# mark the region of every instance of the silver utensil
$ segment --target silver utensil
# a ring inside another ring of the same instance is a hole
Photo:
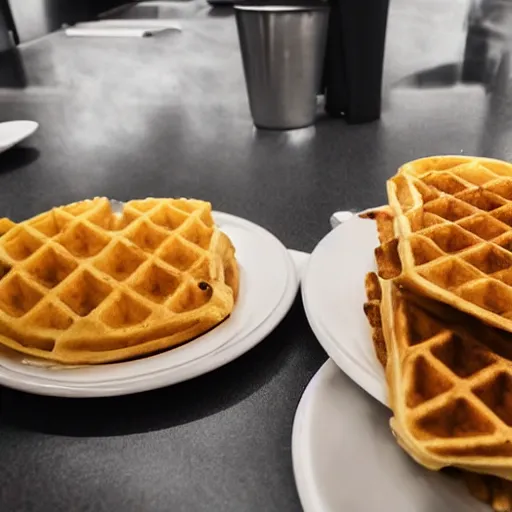
[[[347,221],[354,216],[355,213],[350,211],[339,211],[334,213],[333,213],[330,218],[330,224],[332,229],[334,229],[340,225]]]

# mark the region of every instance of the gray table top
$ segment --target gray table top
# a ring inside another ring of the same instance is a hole
[[[202,16],[180,20],[184,31],[150,39],[72,39],[59,32],[21,47],[18,62],[11,61],[10,74],[0,73],[0,121],[31,118],[42,124],[38,132],[23,144],[0,156],[0,214],[20,220],[56,205],[103,194],[120,200],[154,195],[191,196],[209,199],[216,209],[245,217],[269,229],[291,248],[308,251],[329,231],[328,219],[333,210],[371,207],[385,201],[385,181],[403,161],[430,154],[451,153],[478,154],[503,158],[512,158],[510,110],[506,79],[487,92],[479,84],[429,88],[397,87],[395,82],[415,72],[460,61],[465,39],[463,24],[468,1],[419,0],[413,3],[400,0],[391,3],[386,56],[383,115],[381,122],[351,127],[342,121],[321,117],[314,128],[285,133],[258,132],[253,129],[248,108],[234,21],[230,11],[201,9]],[[88,400],[70,400],[32,396],[6,389],[0,391],[0,511],[149,511],[294,511],[300,509],[291,468],[290,438],[294,412],[303,389],[326,357],[309,328],[299,298],[288,316],[270,337],[243,357],[221,369],[184,384],[135,396]],[[506,63],[501,66],[500,76],[509,78]],[[16,82],[25,84],[23,89],[12,87]]]

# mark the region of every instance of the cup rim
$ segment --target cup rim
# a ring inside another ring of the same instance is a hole
[[[278,3],[271,5],[261,2],[249,2],[245,3],[236,4],[233,6],[235,10],[242,11],[275,13],[277,14],[281,13],[302,12],[316,11],[321,10],[328,10],[330,6],[326,3],[325,5],[317,4],[313,4],[309,5],[305,3],[301,5],[299,2],[296,4],[292,4]]]

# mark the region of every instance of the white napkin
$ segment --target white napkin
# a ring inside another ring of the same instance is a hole
[[[150,37],[161,33],[165,31],[181,31],[181,27],[175,21],[165,20],[102,20],[98,21],[79,23],[65,29],[65,34],[70,37]]]

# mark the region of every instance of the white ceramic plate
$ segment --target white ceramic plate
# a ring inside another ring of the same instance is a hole
[[[455,512],[490,512],[490,508],[471,497],[462,482],[447,476],[426,470],[417,464],[402,451],[394,440],[388,425],[389,413],[386,408],[378,404],[350,382],[335,364],[329,359],[310,382],[301,399],[294,421],[292,444],[293,466],[300,499],[305,512]]]
[[[87,397],[120,395],[149,390],[177,383],[208,372],[229,362],[246,352],[266,337],[285,316],[292,304],[297,292],[299,282],[293,259],[280,241],[267,231],[253,223],[227,214],[215,212],[214,216],[216,223],[231,239],[236,248],[240,271],[240,293],[233,313],[224,323],[202,336],[184,345],[160,354],[134,361],[86,367],[68,368],[58,365],[52,367],[13,352],[0,351],[0,384],[36,394],[75,397]]]
[[[364,280],[366,273],[375,269],[374,250],[379,244],[375,225],[372,221],[354,216],[328,234],[313,251],[303,277],[302,292],[304,305],[309,322],[316,336],[327,353],[344,372],[371,395],[382,403],[386,403],[386,392],[383,369],[378,362],[374,353],[369,326],[363,310],[363,305],[366,299]]]
[[[37,122],[31,121],[10,121],[6,122],[0,123],[0,153],[7,150],[31,135],[36,131],[39,126]]]

